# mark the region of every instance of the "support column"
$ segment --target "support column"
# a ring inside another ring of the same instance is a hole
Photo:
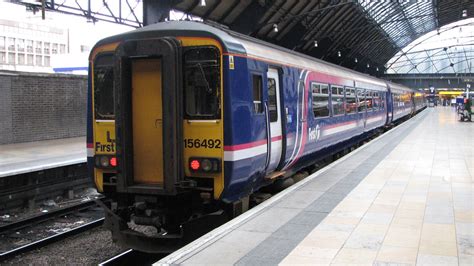
[[[171,8],[173,0],[162,0],[158,1],[152,0],[143,0],[143,25],[146,26],[152,24],[153,24],[164,21],[165,19],[169,17],[169,15]]]

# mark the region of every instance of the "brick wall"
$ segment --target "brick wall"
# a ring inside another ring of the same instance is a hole
[[[0,73],[0,144],[26,142],[42,140],[84,136],[86,131],[86,107],[87,77],[83,76],[55,74],[38,74],[17,72]]]

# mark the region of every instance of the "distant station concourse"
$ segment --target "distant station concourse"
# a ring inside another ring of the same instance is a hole
[[[473,265],[474,218],[472,184],[474,176],[474,145],[473,136],[474,124],[459,122],[455,111],[449,107],[428,109],[339,160],[322,169],[226,224],[214,230],[161,260],[155,265],[179,264],[200,265],[297,265],[362,264]]]

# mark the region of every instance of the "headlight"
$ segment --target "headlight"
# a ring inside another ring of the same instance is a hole
[[[100,161],[100,165],[103,167],[108,167],[109,165],[109,158],[106,156],[101,156]]]
[[[201,163],[201,167],[203,171],[209,172],[212,168],[212,164],[210,160],[208,159],[203,159]]]

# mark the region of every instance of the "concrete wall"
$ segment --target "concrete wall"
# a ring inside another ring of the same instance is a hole
[[[84,136],[86,131],[86,109],[87,77],[70,75],[26,73],[20,72],[0,73],[0,144],[17,143],[43,140]]]

